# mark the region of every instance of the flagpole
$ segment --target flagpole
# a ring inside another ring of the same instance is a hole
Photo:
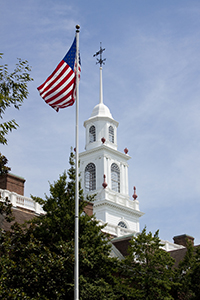
[[[79,300],[79,75],[79,32],[80,26],[76,24],[76,173],[75,200],[75,256],[74,277],[74,300]]]

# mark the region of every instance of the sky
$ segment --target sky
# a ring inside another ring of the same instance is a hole
[[[200,15],[200,1],[170,0],[166,1],[154,0],[128,0],[124,1],[110,0],[97,2],[93,0],[56,0],[0,0],[0,18],[1,22],[0,37],[0,52],[4,54],[0,64],[8,64],[9,71],[13,70],[18,58],[28,61],[32,69],[31,75],[34,81],[29,84],[29,96],[19,110],[10,107],[3,117],[3,122],[14,118],[21,127],[8,135],[8,145],[1,145],[0,150],[8,159],[11,172],[25,178],[25,196],[35,195],[44,198],[45,194],[49,195],[49,182],[53,183],[69,166],[68,161],[71,147],[75,148],[75,105],[57,112],[47,105],[39,95],[37,87],[44,82],[67,52],[74,38],[76,24],[80,24],[80,48],[82,69],[80,87],[79,124],[79,146],[80,152],[84,151],[85,143],[85,129],[82,124],[89,118],[94,107],[99,101],[99,68],[93,55],[99,50],[100,41],[105,49],[103,58],[106,58],[106,63],[103,67],[103,101],[109,108],[114,119],[119,122],[118,133],[118,149],[121,153],[127,146],[131,159],[129,163],[129,188],[131,197],[135,185],[141,211],[146,214],[140,218],[140,230],[147,226],[147,231],[154,233],[158,228],[160,239],[173,242],[173,236],[187,234],[195,238],[195,244],[200,244],[200,154]]]

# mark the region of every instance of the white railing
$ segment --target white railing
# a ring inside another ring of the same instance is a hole
[[[106,223],[101,220],[99,220],[99,224],[102,225],[104,225],[106,224],[106,226],[102,231],[103,231],[110,234],[118,237],[123,236],[130,234],[134,234],[132,235],[138,234],[138,232],[131,230],[127,228],[122,228],[122,227],[107,223],[107,225]]]
[[[171,251],[180,249],[185,248],[183,245],[176,244],[165,240],[161,240],[161,242],[163,245],[161,248],[164,250],[168,252]]]
[[[41,205],[33,200],[33,199],[17,194],[18,193],[7,191],[9,190],[0,189],[0,201],[5,201],[6,197],[7,197],[10,202],[11,202],[12,206],[29,210],[37,214],[43,214],[44,212]]]
[[[135,231],[134,231],[127,228],[123,228],[119,226],[115,226],[107,223],[106,227],[101,231],[103,231],[112,235],[117,236],[115,237],[120,237],[125,236],[131,234],[134,236],[136,236],[140,233]],[[161,248],[167,252],[180,249],[185,248],[183,245],[175,244],[171,242],[164,240],[159,241],[164,245]],[[105,225],[106,223],[102,221],[100,221],[99,224],[101,225]]]
[[[100,189],[96,191],[95,202],[100,200],[109,199],[109,201],[120,205],[121,206],[138,211],[139,212],[140,212],[139,207],[139,202],[140,201],[136,200],[129,199],[129,195],[123,195],[119,193],[115,192],[108,188],[104,189]],[[93,190],[92,192],[89,192],[88,195],[92,195],[93,194]]]

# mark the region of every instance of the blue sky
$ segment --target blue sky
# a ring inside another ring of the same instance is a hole
[[[1,0],[0,18],[1,22],[0,38],[1,44],[0,52],[4,53],[2,63],[7,63],[12,71],[18,57],[28,60],[32,68],[33,82],[29,84],[29,98],[18,111],[13,108],[8,109],[3,120],[15,118],[21,127],[7,136],[9,140],[8,146],[1,146],[1,152],[8,157],[12,173],[22,176],[26,179],[25,196],[35,195],[42,197],[49,192],[49,181],[53,182],[68,166],[70,147],[75,145],[75,106],[68,108],[57,113],[40,98],[37,88],[50,74],[67,52],[74,38],[76,24],[80,24],[80,47],[82,66],[80,89],[80,151],[84,151],[85,137],[83,122],[90,117],[93,107],[99,102],[99,69],[92,55],[99,49],[100,41],[105,49],[106,64],[103,69],[104,102],[109,108],[115,120],[119,121],[118,136],[118,150],[122,152],[126,146],[132,158],[129,162],[129,177],[130,197],[133,192],[132,187],[136,186],[141,211],[146,212],[140,222],[141,230],[146,224],[148,231],[160,230],[160,238],[171,241],[173,236],[185,233],[195,237],[195,244],[200,244],[200,214],[200,141],[199,137],[200,117],[200,2],[192,0],[188,1],[130,0],[123,1],[113,0],[97,2],[92,0],[80,1],[48,0]]]

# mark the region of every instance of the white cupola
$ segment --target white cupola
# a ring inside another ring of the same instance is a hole
[[[85,151],[79,154],[80,164],[81,182],[85,195],[96,194],[93,208],[97,219],[103,224],[108,223],[104,230],[114,236],[119,236],[131,233],[135,233],[139,232],[139,219],[143,214],[139,209],[139,203],[137,198],[130,200],[128,192],[128,161],[130,158],[126,150],[124,154],[117,150],[117,132],[118,122],[114,120],[108,107],[103,102],[102,66],[102,53],[105,49],[100,48],[100,51],[96,53],[101,55],[98,61],[100,64],[100,84],[99,103],[95,106],[89,119],[84,122],[84,126],[86,130],[86,136]]]
[[[117,149],[117,132],[118,122],[114,120],[111,114],[109,109],[103,102],[103,95],[102,72],[102,67],[100,67],[100,84],[99,103],[94,108],[90,117],[87,121],[84,122],[84,126],[86,129],[86,144],[85,149],[88,150],[92,149],[101,145],[102,143],[102,139],[106,140],[105,141],[104,143],[108,146],[114,149]]]
[[[114,120],[111,114],[109,109],[105,104],[101,103],[99,103],[99,104],[95,106],[92,112],[91,116],[88,120],[84,122],[84,125],[86,129],[86,141],[85,150],[89,150],[97,147],[101,145],[102,143],[102,138],[104,141],[105,139],[104,144],[114,149],[117,149],[117,132],[118,122]]]

